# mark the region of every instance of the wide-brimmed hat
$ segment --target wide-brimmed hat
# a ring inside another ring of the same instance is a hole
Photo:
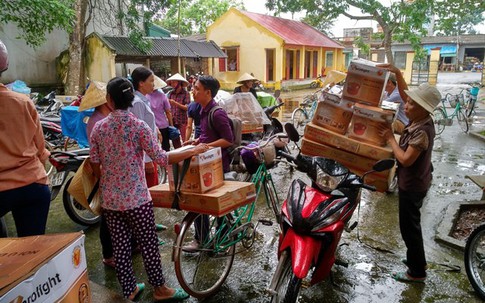
[[[427,83],[424,83],[420,85],[419,84],[418,88],[411,90],[405,90],[405,92],[411,99],[417,103],[427,111],[431,114],[441,100],[441,96],[440,92],[435,88],[437,87],[432,86]]]
[[[166,80],[167,82],[172,81],[180,81],[184,82],[188,84],[188,81],[184,78],[186,77],[184,77],[178,73],[175,74]]]
[[[99,106],[107,102],[106,97],[107,91],[106,87],[106,83],[95,81],[91,81],[87,90],[83,97],[80,105],[78,111],[82,111]]]
[[[244,73],[238,80],[237,83],[240,84],[241,84],[246,81],[257,81],[257,79],[248,73]]]
[[[167,86],[167,83],[164,81],[159,77],[155,75],[154,76],[154,87],[155,91],[157,89],[161,89]]]

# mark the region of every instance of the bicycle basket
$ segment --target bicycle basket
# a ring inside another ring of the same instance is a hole
[[[457,95],[450,95],[449,93],[446,97],[446,99],[447,99],[449,103],[452,108],[456,107],[456,105],[458,101],[459,96]],[[462,97],[463,99],[463,96]]]
[[[477,96],[479,91],[479,87],[472,87],[470,91],[470,94],[473,96]]]

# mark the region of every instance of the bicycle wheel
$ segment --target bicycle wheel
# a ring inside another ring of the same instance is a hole
[[[304,129],[308,121],[308,117],[306,113],[303,109],[299,108],[298,108],[294,110],[292,114],[292,122],[294,126],[297,130],[300,135],[302,135],[304,133]]]
[[[472,97],[469,101],[466,107],[466,115],[467,117],[471,117],[474,110],[476,101],[476,97]]]
[[[485,231],[485,225],[481,225],[473,231],[466,242],[464,259],[467,276],[472,286],[481,299],[485,300]]]
[[[270,180],[266,180],[266,182],[264,182],[264,189],[266,194],[266,198],[269,199],[268,203],[270,203],[276,219],[277,223],[280,224],[281,212],[281,207],[279,204],[279,202],[276,191]]]
[[[457,117],[458,123],[463,131],[466,133],[468,132],[469,128],[469,127],[466,115],[465,114],[463,111],[463,109],[460,109],[457,113]]]
[[[67,189],[72,181],[73,177],[71,177],[64,186],[63,193],[63,203],[65,210],[68,215],[75,223],[86,226],[91,226],[97,223],[101,219],[100,215],[96,215],[87,209],[78,202],[68,193]],[[92,207],[94,205],[89,205]]]
[[[435,131],[436,135],[438,135],[442,133],[445,127],[446,123],[446,116],[443,109],[441,108],[436,108],[433,112],[434,119]]]
[[[218,230],[218,226],[223,228],[231,223],[231,215],[226,215],[220,218],[196,213],[189,213],[184,218],[174,248],[174,265],[177,278],[182,288],[193,297],[200,299],[213,295],[218,291],[226,279],[231,269],[235,255],[235,244],[231,245],[218,245],[229,242],[223,240],[224,235]],[[200,244],[198,248],[190,251],[190,253],[183,252],[184,246],[188,246],[195,238],[195,226],[196,222],[202,222],[201,224],[197,223],[200,228],[200,235],[206,235],[207,240]]]
[[[284,251],[280,256],[275,275],[278,275],[273,278],[276,282],[275,289],[274,287],[275,292],[272,297],[271,302],[274,303],[292,303],[296,302],[300,292],[301,288],[302,279],[297,278],[293,273],[292,268],[291,260],[291,256],[288,251]]]

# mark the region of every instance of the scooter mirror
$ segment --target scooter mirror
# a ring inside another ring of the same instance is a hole
[[[300,136],[294,125],[288,122],[284,125],[285,132],[288,134],[289,139],[294,142],[298,142],[300,138]]]
[[[392,168],[395,164],[395,160],[393,159],[384,159],[379,161],[374,164],[373,169],[374,171],[381,172]]]

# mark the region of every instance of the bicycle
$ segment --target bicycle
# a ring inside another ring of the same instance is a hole
[[[466,242],[464,256],[464,260],[467,276],[472,286],[481,299],[485,301],[485,224],[482,224],[473,230]],[[485,179],[481,176],[466,176],[479,186],[484,190],[481,200],[485,200]]]
[[[474,112],[476,103],[478,96],[479,91],[482,86],[481,84],[472,84],[471,87],[466,89],[464,93],[464,102],[465,112],[467,117],[471,117],[473,112]]]
[[[252,179],[256,189],[255,200],[247,204],[219,217],[200,213],[190,212],[184,217],[180,225],[176,226],[177,235],[173,249],[173,258],[176,275],[181,287],[192,296],[199,299],[205,298],[214,294],[219,290],[230,272],[236,252],[236,244],[241,243],[245,250],[251,248],[255,240],[256,230],[259,224],[271,226],[273,221],[266,219],[259,219],[255,226],[252,221],[257,199],[263,189],[267,204],[274,214],[279,227],[280,219],[280,205],[272,177],[267,168],[264,159],[264,149],[273,139],[282,136],[277,134],[267,139],[264,143],[254,147],[240,147],[238,148],[251,150],[259,154],[260,163]],[[201,241],[197,249],[184,253],[184,248],[196,238],[196,233]],[[195,223],[200,227],[198,232],[195,228]]]
[[[318,97],[317,95],[320,90],[319,90],[309,95],[305,96],[303,102],[300,103],[299,107],[295,109],[292,113],[291,120],[292,118],[292,123],[300,134],[303,134],[304,129],[307,123],[312,119],[318,104]]]
[[[442,106],[436,108],[433,112],[435,128],[436,135],[441,134],[444,130],[445,126],[451,126],[453,123],[453,118],[456,117],[459,124],[462,130],[467,133],[469,129],[467,118],[464,112],[462,107],[463,103],[463,94],[454,95],[447,93],[444,98],[441,99]],[[453,112],[449,115],[445,107],[446,105],[445,101],[448,101],[451,107],[454,108]]]

